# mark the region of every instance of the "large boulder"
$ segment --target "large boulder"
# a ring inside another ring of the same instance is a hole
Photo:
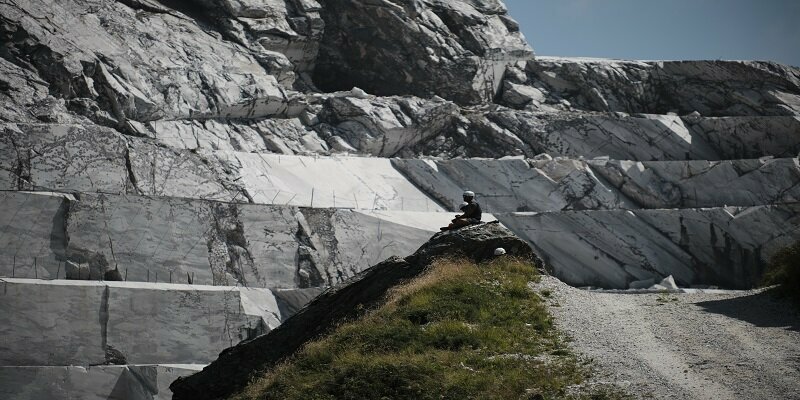
[[[228,349],[221,353],[219,358],[200,372],[184,379],[178,379],[170,387],[173,392],[173,399],[216,399],[226,397],[247,384],[254,373],[270,368],[293,354],[308,342],[330,331],[342,321],[357,317],[381,301],[389,289],[404,281],[419,275],[436,258],[459,255],[478,262],[494,257],[494,251],[499,247],[504,248],[508,255],[530,260],[541,266],[541,262],[531,249],[528,244],[497,223],[488,223],[449,232],[436,234],[414,254],[404,259],[393,257],[364,271],[346,283],[331,287],[271,333]]]

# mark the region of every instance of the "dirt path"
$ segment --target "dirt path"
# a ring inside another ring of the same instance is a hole
[[[800,313],[789,304],[760,291],[742,291],[718,293],[674,294],[624,294],[608,292],[593,292],[572,288],[553,278],[545,277],[535,290],[550,292],[549,302],[557,325],[573,339],[573,348],[595,361],[599,369],[598,380],[617,383],[631,393],[643,398],[692,399],[800,399]]]

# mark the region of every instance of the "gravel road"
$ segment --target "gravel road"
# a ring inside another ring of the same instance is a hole
[[[718,293],[669,294],[663,293],[633,294],[590,291],[573,288],[551,277],[544,277],[534,289],[547,295],[556,324],[573,340],[572,345],[575,350],[594,361],[598,369],[597,381],[616,384],[639,398],[676,399],[800,399],[800,313],[793,306],[762,291],[734,291]]]

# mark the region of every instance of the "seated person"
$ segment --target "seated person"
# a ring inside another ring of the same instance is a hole
[[[479,204],[474,200],[475,194],[471,191],[464,191],[463,198],[464,202],[460,208],[463,214],[457,215],[447,227],[443,227],[439,229],[444,231],[457,229],[474,224],[477,224],[481,222],[481,214],[482,212]]]

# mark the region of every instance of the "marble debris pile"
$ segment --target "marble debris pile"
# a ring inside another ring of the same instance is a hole
[[[729,61],[633,61],[537,57],[500,0],[262,0],[207,0],[200,2],[149,0],[9,0],[0,6],[0,275],[7,288],[0,306],[11,321],[2,335],[21,345],[35,328],[45,345],[9,348],[0,366],[0,392],[4,398],[59,397],[108,398],[129,386],[132,399],[169,398],[164,381],[208,363],[213,352],[271,328],[325,287],[341,282],[389,256],[408,256],[451,217],[464,187],[475,191],[486,212],[532,244],[556,276],[573,285],[618,288],[671,275],[678,286],[753,287],[771,253],[799,238],[800,69],[769,62]],[[156,357],[145,345],[94,339],[136,330],[112,322],[121,316],[148,319],[160,339],[204,357]],[[54,313],[63,307],[96,315],[83,328],[67,327]],[[68,351],[57,346],[88,336],[81,359],[50,356]],[[209,321],[202,334],[191,335],[180,317],[201,315]],[[58,375],[73,386],[37,385]],[[105,306],[109,314],[106,328],[95,323]],[[37,303],[30,298],[46,287],[52,290]],[[97,283],[111,272],[124,281]],[[225,309],[203,307],[203,301],[227,304]],[[149,301],[155,291],[166,297],[162,303]],[[209,345],[197,336],[223,337]],[[37,305],[35,314],[20,309],[21,305]],[[34,384],[14,389],[21,379]]]

